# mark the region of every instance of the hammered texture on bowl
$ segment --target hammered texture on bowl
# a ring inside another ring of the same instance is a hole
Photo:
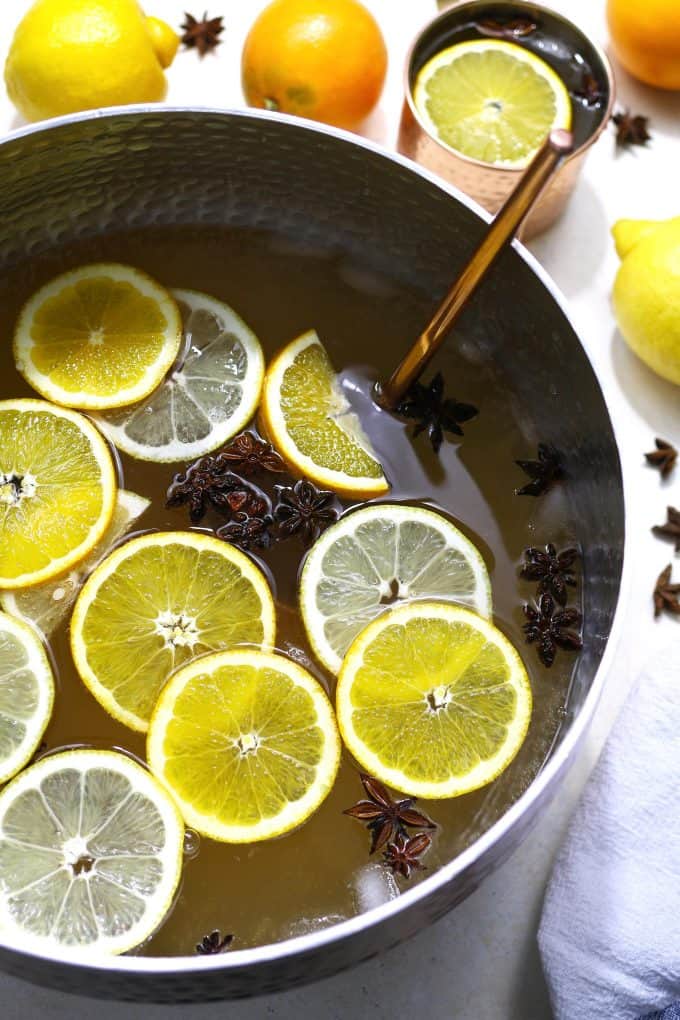
[[[274,230],[312,248],[360,255],[363,263],[431,296],[433,307],[484,233],[485,219],[473,205],[406,162],[341,134],[264,114],[138,109],[77,117],[20,133],[0,143],[0,268],[79,239],[157,224],[216,224]],[[503,253],[458,325],[480,356],[495,363],[522,409],[527,441],[557,442],[568,452],[572,481],[568,494],[583,543],[585,639],[553,757],[507,815],[494,819],[472,847],[394,902],[350,922],[287,943],[210,958],[123,958],[98,965],[67,964],[43,959],[0,942],[0,967],[25,979],[93,996],[169,1003],[248,996],[286,988],[335,973],[397,943],[454,907],[511,854],[557,789],[581,736],[602,678],[598,673],[616,610],[623,557],[624,513],[620,465],[614,436],[601,390],[578,338],[554,294],[517,247]]]

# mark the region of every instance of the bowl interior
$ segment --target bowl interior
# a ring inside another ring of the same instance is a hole
[[[366,272],[416,293],[433,307],[485,230],[485,220],[466,200],[456,197],[407,164],[340,135],[265,116],[189,111],[137,111],[78,119],[18,135],[0,145],[0,268],[8,269],[36,255],[93,238],[156,226],[226,227],[271,232],[292,242],[296,254],[328,253],[361,265]],[[442,354],[441,369],[454,380],[461,349],[469,363],[484,366],[507,393],[507,406],[530,450],[539,442],[551,443],[563,453],[567,470],[566,498],[583,553],[584,648],[576,663],[565,704],[559,704],[553,747],[544,749],[548,760],[568,734],[583,705],[602,659],[617,605],[624,545],[624,508],[619,457],[606,405],[589,362],[559,300],[517,247],[504,252],[458,326],[459,344],[451,343]],[[470,810],[464,842],[469,845],[501,818],[507,806],[522,796],[533,777],[520,764],[496,795],[480,797]],[[458,836],[440,847],[443,864],[462,849]],[[504,422],[498,421],[497,443],[503,443]]]

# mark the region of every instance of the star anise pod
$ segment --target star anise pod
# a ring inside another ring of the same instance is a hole
[[[678,454],[676,448],[666,440],[657,437],[655,440],[656,449],[645,454],[645,458],[650,465],[659,469],[662,478],[664,479],[668,477],[675,466]]]
[[[644,146],[652,137],[648,130],[649,118],[641,115],[633,115],[626,109],[613,114],[611,119],[617,129],[616,134],[616,142],[617,148],[625,148],[633,145]]]
[[[278,534],[283,539],[296,535],[302,539],[305,545],[310,545],[332,523],[337,520],[339,514],[334,493],[330,491],[319,489],[307,479],[301,479],[292,486],[275,486],[276,500],[274,511],[274,517],[278,525]]]
[[[503,22],[488,18],[489,19],[482,19],[474,24],[476,29],[484,36],[509,40],[523,38],[533,33],[537,29],[537,24],[527,19],[515,19]]]
[[[221,953],[232,943],[234,936],[231,934],[221,935],[219,930],[213,930],[210,934],[203,936],[200,942],[196,944],[195,949],[196,954],[201,955],[212,955]]]
[[[407,827],[435,830],[436,825],[425,815],[414,809],[415,798],[407,798],[394,800],[384,785],[368,774],[360,773],[360,779],[368,798],[360,801],[342,812],[364,823],[371,835],[370,855],[400,836],[405,836]]]
[[[544,443],[539,443],[537,449],[537,460],[516,460],[515,462],[531,480],[522,487],[514,491],[519,495],[526,495],[539,496],[545,492],[557,481],[564,477],[563,459],[561,454],[554,446]]]
[[[204,12],[202,19],[197,19],[185,12],[185,20],[181,26],[182,33],[181,42],[185,48],[196,48],[201,58],[222,43],[219,37],[224,29],[222,16],[208,18],[207,12]]]
[[[383,854],[384,861],[394,874],[399,874],[406,879],[410,878],[412,870],[424,870],[425,866],[418,860],[429,848],[432,842],[431,837],[425,833],[419,833],[410,838],[400,833],[393,842],[389,843]]]
[[[566,650],[580,650],[582,646],[582,638],[572,627],[580,627],[582,620],[581,612],[574,608],[566,608],[555,611],[555,603],[550,594],[542,594],[535,605],[527,604],[522,608],[528,621],[523,627],[527,643],[537,643],[539,658],[546,667],[552,666],[555,658],[557,646]]]
[[[219,452],[219,458],[229,465],[230,469],[244,475],[251,475],[261,471],[273,473],[281,473],[285,471],[285,463],[280,455],[271,444],[262,439],[252,432],[247,431],[238,435]]]
[[[217,508],[234,515],[238,513],[245,513],[250,517],[262,517],[267,516],[270,506],[264,494],[247,485],[240,487],[218,496],[215,502]]]
[[[667,538],[675,542],[675,551],[680,553],[680,510],[668,505],[667,510],[667,520],[665,524],[661,525],[657,525],[652,528],[652,532],[658,537]]]
[[[218,510],[223,508],[225,494],[243,486],[243,480],[220,464],[219,459],[212,455],[206,455],[188,467],[185,472],[176,474],[167,492],[166,506],[173,508],[188,503],[191,523],[198,523],[204,516],[210,504]]]
[[[250,516],[245,512],[241,511],[235,513],[232,520],[217,529],[216,533],[218,537],[245,550],[256,548],[268,548],[271,544],[271,526],[273,521],[270,515],[260,516]]]
[[[441,372],[437,372],[429,384],[425,385],[417,381],[413,383],[395,410],[396,414],[417,422],[413,431],[414,438],[426,429],[433,449],[437,454],[442,444],[444,432],[463,436],[463,429],[459,426],[478,415],[478,409],[472,405],[459,402],[452,398],[446,398],[444,394],[444,380]]]
[[[679,600],[680,587],[679,583],[671,583],[672,564],[669,564],[658,577],[653,593],[654,611],[654,616],[657,617],[665,610],[675,615],[680,615],[680,598]]]
[[[576,586],[576,579],[571,569],[578,555],[578,550],[574,548],[568,548],[558,553],[555,546],[550,543],[545,546],[545,551],[532,547],[527,548],[524,553],[525,559],[519,574],[524,578],[531,581],[538,581],[538,594],[550,593],[563,607],[567,602],[567,586]]]
[[[590,72],[584,72],[579,88],[573,91],[573,96],[582,100],[589,107],[594,107],[604,98],[604,94],[597,79]]]

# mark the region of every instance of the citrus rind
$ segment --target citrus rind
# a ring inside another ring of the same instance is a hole
[[[45,649],[35,632],[28,624],[5,613],[0,613],[0,738],[0,784],[7,782],[29,762],[39,745],[52,714],[55,692],[54,676]],[[18,650],[18,645],[24,656],[23,661],[14,663],[11,669],[9,662],[10,655]],[[23,699],[28,699],[30,706],[30,714],[26,710],[18,712],[19,702]],[[23,737],[16,743],[17,728],[24,728]],[[26,685],[30,676],[34,682],[30,691]],[[14,647],[12,651],[8,647],[10,641]]]

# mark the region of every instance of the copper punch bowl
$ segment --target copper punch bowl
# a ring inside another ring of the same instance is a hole
[[[70,117],[18,131],[0,143],[0,263],[5,271],[37,255],[88,238],[158,225],[219,226],[274,232],[313,252],[344,253],[380,276],[431,297],[433,309],[482,236],[489,216],[463,195],[406,160],[350,134],[264,113],[138,107]],[[583,650],[578,658],[558,732],[544,765],[513,801],[482,813],[468,847],[461,852],[447,846],[447,833],[440,833],[439,854],[444,863],[389,902],[318,931],[267,945],[210,956],[163,958],[130,955],[77,963],[12,944],[0,933],[0,968],[38,984],[103,998],[171,1003],[244,997],[284,989],[336,973],[404,940],[455,907],[516,850],[557,791],[582,742],[602,689],[612,651],[623,572],[624,504],[622,476],[615,435],[599,383],[556,285],[517,241],[498,260],[458,324],[467,348],[479,361],[491,361],[521,419],[528,446],[539,441],[557,443],[569,464],[568,503],[583,555]],[[443,351],[443,365],[455,380],[455,343]],[[405,351],[395,350],[395,364]]]

